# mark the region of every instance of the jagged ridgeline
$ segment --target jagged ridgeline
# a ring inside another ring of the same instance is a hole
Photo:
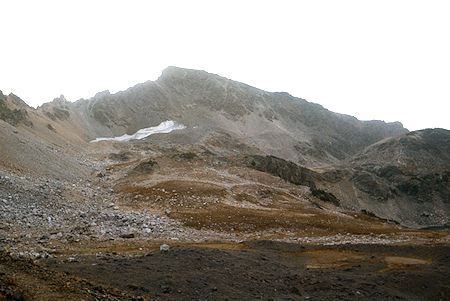
[[[0,91],[0,119],[5,121],[10,124],[14,126],[21,124],[23,124],[30,127],[34,125],[32,123],[29,119],[28,113],[25,108],[28,107],[23,100],[22,100],[17,96],[11,93],[7,96]]]

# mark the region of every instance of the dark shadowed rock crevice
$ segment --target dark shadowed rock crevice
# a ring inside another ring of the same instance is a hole
[[[310,187],[311,189],[315,189],[315,185],[314,180],[320,176],[313,171],[309,169],[296,165],[296,164],[274,156],[268,156],[252,155],[244,158],[244,162],[247,166],[263,172],[266,172],[279,177],[291,183],[298,185],[302,185]]]

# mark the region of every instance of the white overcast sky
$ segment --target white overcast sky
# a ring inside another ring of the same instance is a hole
[[[91,97],[97,92],[109,89],[113,93],[147,80],[156,80],[164,68],[171,65],[181,67],[206,70],[269,91],[285,91],[295,96],[320,104],[333,111],[352,115],[364,120],[373,119],[401,122],[410,130],[432,127],[450,128],[450,1],[422,0],[356,1],[320,1],[229,1],[115,1],[111,0],[69,1],[14,1],[0,0],[0,88],[5,94],[12,92],[34,107],[63,94],[71,101]]]

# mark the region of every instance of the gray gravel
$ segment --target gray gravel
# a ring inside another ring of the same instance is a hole
[[[107,186],[107,179],[79,180],[75,183],[61,181],[43,178],[36,178],[15,175],[6,171],[0,171],[0,246],[15,255],[34,258],[54,256],[56,250],[51,247],[51,242],[66,244],[83,241],[127,240],[131,239],[169,241],[200,241],[221,238],[229,240],[237,240],[232,234],[217,233],[186,228],[180,223],[169,218],[159,213],[148,210],[137,211],[125,210],[114,203],[115,194],[112,188]],[[92,170],[100,170],[103,166],[93,163]]]

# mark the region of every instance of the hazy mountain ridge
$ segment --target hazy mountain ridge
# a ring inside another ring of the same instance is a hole
[[[169,67],[162,74],[158,80],[145,82],[121,92],[111,94],[107,91],[102,92],[87,100],[80,100],[63,108],[68,111],[80,121],[90,139],[102,136],[119,136],[126,133],[131,134],[142,128],[154,126],[165,120],[176,120],[191,128],[195,126],[206,132],[225,132],[244,139],[250,144],[264,151],[310,167],[337,163],[378,140],[408,131],[399,123],[385,123],[381,121],[360,121],[353,117],[331,112],[318,105],[292,96],[287,93],[271,93],[203,71]],[[53,110],[61,106],[61,102],[52,102]]]

